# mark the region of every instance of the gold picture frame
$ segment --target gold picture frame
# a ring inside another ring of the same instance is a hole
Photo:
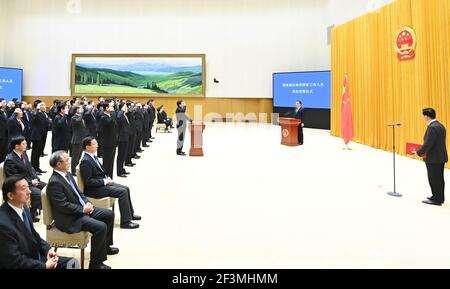
[[[110,97],[114,96],[121,97],[206,97],[206,54],[72,54],[71,75],[71,96]]]

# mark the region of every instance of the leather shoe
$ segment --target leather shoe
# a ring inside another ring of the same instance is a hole
[[[43,171],[43,170],[39,168],[40,169],[36,170],[38,172],[42,174],[47,173],[47,171]]]
[[[40,221],[40,218],[36,216],[35,216],[33,217],[32,218],[33,222],[35,223]]]
[[[107,250],[107,255],[115,255],[119,253],[119,249],[115,247],[108,247]]]
[[[130,222],[125,223],[120,225],[120,228],[127,229],[135,229],[139,228],[139,224],[135,223],[134,223],[130,221]]]
[[[135,215],[132,216],[132,220],[141,220],[142,219],[141,216],[133,214]]]
[[[432,205],[441,206],[442,204],[443,203],[432,200],[425,200],[423,201],[422,202],[422,203]]]
[[[155,137],[151,137],[150,139],[155,139]]]
[[[176,154],[184,156],[187,154],[184,152],[181,152]]]
[[[119,174],[117,175],[118,177],[127,178],[127,175],[125,174]]]
[[[135,163],[127,163],[129,164],[125,164],[125,166],[132,167],[136,165]]]
[[[149,145],[143,145],[143,147],[149,147]]]
[[[129,175],[131,173],[126,171],[125,170],[124,174]]]
[[[37,171],[36,170],[36,175],[42,175],[42,173],[41,173]]]
[[[89,268],[90,269],[111,269],[111,267],[103,263],[93,264],[90,263]]]

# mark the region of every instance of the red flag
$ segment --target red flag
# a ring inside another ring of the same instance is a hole
[[[347,73],[345,76],[343,94],[342,98],[341,113],[341,128],[342,136],[346,145],[353,139],[354,135],[353,123],[352,118],[352,114],[350,98],[348,86],[348,78]]]

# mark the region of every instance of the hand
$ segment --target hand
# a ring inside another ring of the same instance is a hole
[[[301,123],[301,126],[304,127],[304,123]]]
[[[108,178],[106,181],[106,185],[112,185],[114,182],[112,179]]]
[[[58,256],[56,252],[55,252],[53,248],[52,248],[48,251],[47,255],[47,259],[50,259]]]
[[[32,182],[32,186],[37,186],[39,183],[40,182],[36,179],[33,179]]]
[[[53,257],[48,259],[47,258],[46,265],[46,269],[55,269],[57,267],[58,257]]]
[[[88,214],[88,215],[92,214],[92,213],[94,209],[92,204],[91,203],[87,203],[83,208],[83,213]]]

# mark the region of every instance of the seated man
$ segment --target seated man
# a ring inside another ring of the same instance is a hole
[[[30,220],[31,216],[26,204],[30,197],[31,192],[26,179],[21,176],[13,176],[6,179],[2,188],[4,202],[0,208],[0,269],[68,269],[77,264],[77,261],[70,258],[60,257],[56,253],[45,240],[44,241],[35,230]]]
[[[119,206],[121,217],[121,221],[120,228],[135,229],[139,227],[139,224],[131,222],[131,220],[141,220],[140,216],[134,214],[134,212],[130,196],[130,191],[128,187],[115,183],[106,172],[106,171],[100,163],[96,155],[98,146],[96,139],[92,137],[86,137],[83,141],[84,156],[80,164],[80,173],[84,183],[84,194],[89,197],[96,198],[113,197],[119,199]]]
[[[164,106],[162,105],[157,109],[157,113],[158,123],[164,123],[166,126],[166,131],[168,132],[172,132],[168,129],[170,128],[174,128],[172,119],[168,117],[166,111],[165,113]]]
[[[15,175],[20,175],[24,176],[27,181],[31,191],[31,214],[33,222],[39,222],[39,218],[37,216],[37,210],[42,208],[41,205],[41,191],[46,185],[46,183],[41,181],[38,177],[35,170],[29,161],[28,157],[26,153],[27,149],[27,143],[24,136],[19,136],[12,139],[10,144],[11,152],[7,156],[4,165],[5,176],[8,177]]]
[[[55,151],[50,158],[50,164],[54,170],[47,187],[47,194],[52,207],[56,227],[60,230],[69,234],[83,231],[87,231],[92,234],[91,243],[90,269],[110,269],[110,267],[102,263],[107,259],[107,254],[110,255],[118,254],[119,249],[112,247],[113,239],[114,212],[108,209],[96,208],[88,201],[78,187],[73,177],[69,172],[71,168],[70,159],[68,155],[65,151]]]

